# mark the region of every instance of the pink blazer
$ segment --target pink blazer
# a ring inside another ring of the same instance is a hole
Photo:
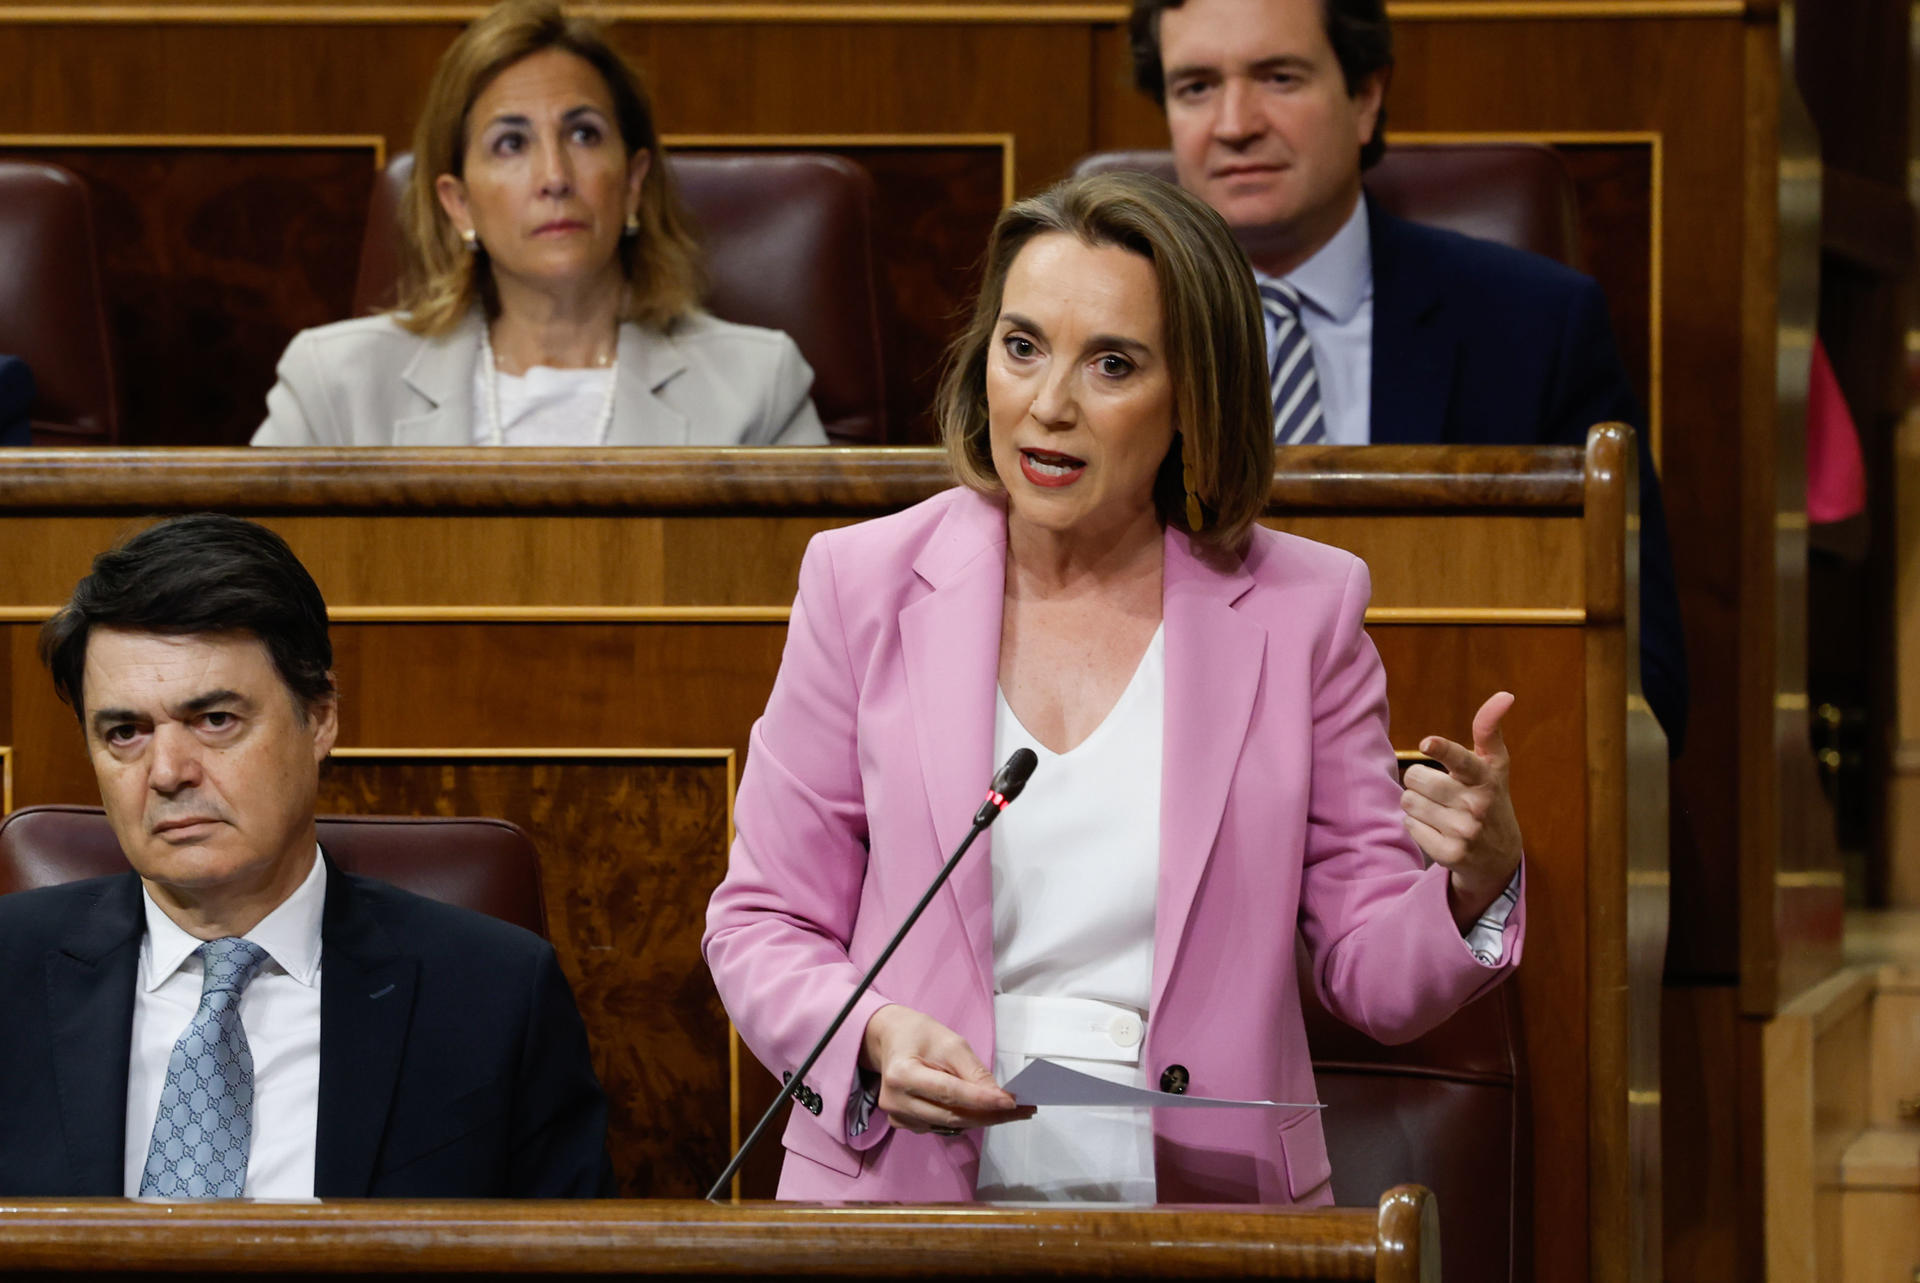
[[[1298,993],[1297,940],[1328,1009],[1382,1042],[1410,1040],[1504,978],[1520,958],[1525,901],[1509,916],[1504,966],[1484,967],[1471,956],[1447,908],[1445,870],[1427,867],[1402,826],[1382,667],[1362,624],[1371,584],[1362,561],[1329,547],[1260,528],[1238,565],[1204,560],[1180,531],[1167,531],[1164,563],[1165,753],[1153,979],[1143,1060],[1150,1084],[1178,1063],[1198,1096],[1316,1100]],[[1006,542],[1004,506],[958,488],[895,515],[816,536],[804,557],[783,662],[739,785],[729,872],[710,902],[704,952],[727,1010],[753,1055],[776,1073],[796,1067],[965,832],[990,780]],[[947,1023],[991,1065],[994,1041],[990,831],[967,856],[813,1070],[787,1128],[780,1197],[810,1200],[969,1201],[975,1196],[979,1132],[948,1138],[894,1131],[879,1113],[860,1136],[847,1135],[863,1028],[880,1005],[899,1001]],[[1168,1109],[1154,1115],[1160,1201],[1330,1202],[1330,1173],[1319,1115]]]

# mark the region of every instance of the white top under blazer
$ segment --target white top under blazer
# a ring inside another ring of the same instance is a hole
[[[1100,725],[1082,742],[1061,755],[1036,742],[997,692],[994,761],[1004,761],[1017,747],[1030,747],[1040,759],[1028,786],[997,820],[989,836],[993,883],[995,1018],[994,1074],[1003,1085],[1037,1056],[1127,1086],[1146,1086],[1140,1062],[1150,1001],[1158,879],[1165,692],[1164,625],[1152,638],[1130,682]],[[1033,1118],[985,1129],[976,1192],[984,1200],[1155,1202],[1151,1111],[1077,1108],[1040,1109]]]

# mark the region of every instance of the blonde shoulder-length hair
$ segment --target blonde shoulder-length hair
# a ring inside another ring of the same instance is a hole
[[[1203,202],[1171,184],[1144,174],[1116,172],[1067,180],[1002,212],[990,236],[983,281],[968,325],[953,343],[936,401],[935,412],[952,468],[962,484],[989,494],[1005,490],[992,464],[985,374],[1009,270],[1022,249],[1038,235],[1063,232],[1091,246],[1113,246],[1141,255],[1152,263],[1160,292],[1165,346],[1172,380],[1176,439],[1157,476],[1153,499],[1161,521],[1188,532],[1197,545],[1227,553],[1240,551],[1271,493],[1274,453],[1263,322],[1251,269],[1221,217]]]
[[[623,236],[616,254],[629,286],[620,319],[663,330],[698,305],[702,284],[700,250],[678,201],[643,84],[594,22],[566,15],[556,0],[506,0],[472,23],[443,55],[436,68],[413,140],[414,167],[401,203],[400,281],[397,320],[411,332],[431,336],[451,331],[477,302],[490,318],[498,314],[498,301],[485,250],[468,251],[435,195],[435,181],[441,173],[463,177],[469,114],[476,99],[500,72],[533,54],[556,48],[581,57],[602,75],[612,100],[627,156],[645,149],[651,158],[642,186],[636,235]]]

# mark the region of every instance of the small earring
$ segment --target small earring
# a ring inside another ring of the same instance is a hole
[[[636,212],[628,216],[624,225],[624,233],[628,236],[637,236],[641,230],[641,224]]]
[[[479,248],[477,233],[472,227],[460,231],[460,238],[465,249],[470,253],[476,252]]]
[[[1204,527],[1204,515],[1199,497],[1196,491],[1192,443],[1182,434],[1183,480],[1185,495],[1185,511],[1187,526],[1190,533],[1198,533]]]

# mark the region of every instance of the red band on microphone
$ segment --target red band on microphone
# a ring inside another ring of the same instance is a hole
[[[989,790],[987,794],[987,800],[992,803],[1000,810],[1004,810],[1009,803],[1007,798],[997,791]]]

